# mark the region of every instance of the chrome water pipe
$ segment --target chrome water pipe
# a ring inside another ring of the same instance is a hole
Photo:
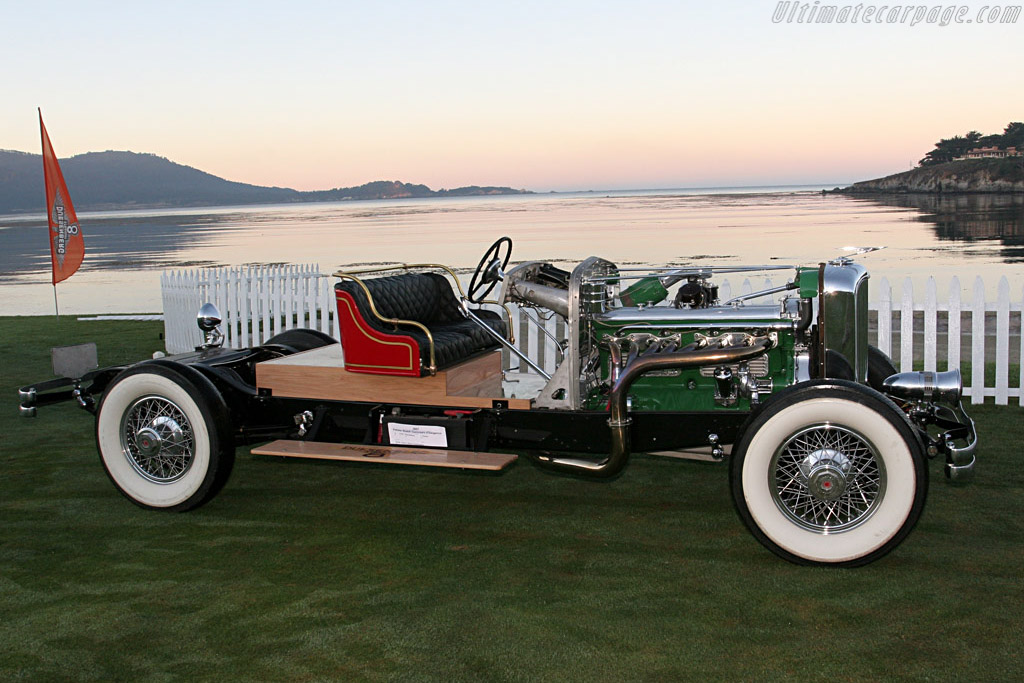
[[[627,462],[631,451],[630,427],[633,419],[628,414],[627,395],[633,383],[644,374],[657,370],[733,364],[750,360],[766,353],[777,344],[777,335],[772,333],[766,336],[729,334],[713,338],[703,337],[681,349],[674,351],[674,344],[667,347],[655,344],[628,362],[618,375],[610,394],[610,413],[608,424],[611,431],[611,447],[609,456],[600,461],[571,458],[561,458],[546,454],[533,457],[539,464],[552,470],[598,477],[610,477],[620,472]]]

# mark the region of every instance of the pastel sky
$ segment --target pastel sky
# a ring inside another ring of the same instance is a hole
[[[846,182],[906,170],[940,138],[967,131],[1000,132],[1010,120],[1023,120],[1024,15],[1013,24],[774,23],[778,1],[717,2],[577,1],[455,2],[328,1],[246,2],[50,1],[42,4],[1,0],[0,148],[40,152],[36,107],[41,107],[54,147],[61,157],[107,149],[149,152],[240,182],[322,190],[385,178],[423,183],[435,188],[484,183],[545,190],[655,188]],[[987,3],[973,2],[964,17],[973,19]]]

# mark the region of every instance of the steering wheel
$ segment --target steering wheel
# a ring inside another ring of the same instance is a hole
[[[509,237],[505,236],[495,241],[485,253],[478,265],[471,279],[467,295],[468,301],[480,305],[498,282],[504,279],[504,271],[510,259],[512,247],[512,242]],[[501,254],[503,245],[505,249],[503,258]]]

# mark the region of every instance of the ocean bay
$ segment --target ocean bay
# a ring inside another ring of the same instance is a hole
[[[919,288],[929,276],[936,276],[941,301],[950,277],[957,276],[966,291],[981,274],[994,300],[997,278],[1006,276],[1016,294],[1024,287],[1024,197],[991,195],[852,197],[799,188],[750,190],[611,192],[325,203],[81,213],[87,256],[78,274],[58,286],[61,314],[152,312],[161,310],[160,273],[170,269],[274,263],[317,263],[326,275],[339,267],[382,262],[437,262],[471,269],[494,238],[508,234],[514,241],[513,261],[540,259],[569,263],[597,254],[623,265],[681,265],[812,264],[840,255],[844,246],[886,246],[885,250],[861,257],[876,280],[885,275],[896,286],[908,275]],[[0,216],[0,315],[52,314],[53,301],[44,218],[40,216]]]

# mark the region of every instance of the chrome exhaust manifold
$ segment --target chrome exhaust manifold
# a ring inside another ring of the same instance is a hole
[[[608,457],[600,461],[555,457],[547,454],[535,456],[535,460],[543,466],[555,470],[598,477],[613,477],[625,466],[631,451],[630,427],[633,419],[628,414],[627,394],[634,381],[644,374],[657,370],[733,364],[752,359],[766,353],[777,344],[777,334],[773,332],[765,336],[754,336],[747,334],[728,334],[717,337],[697,336],[694,342],[678,350],[676,339],[654,342],[643,352],[629,355],[624,367],[616,373],[616,369],[621,361],[621,348],[617,339],[609,340],[612,360],[614,381],[610,395],[608,424],[611,431],[611,451]]]

